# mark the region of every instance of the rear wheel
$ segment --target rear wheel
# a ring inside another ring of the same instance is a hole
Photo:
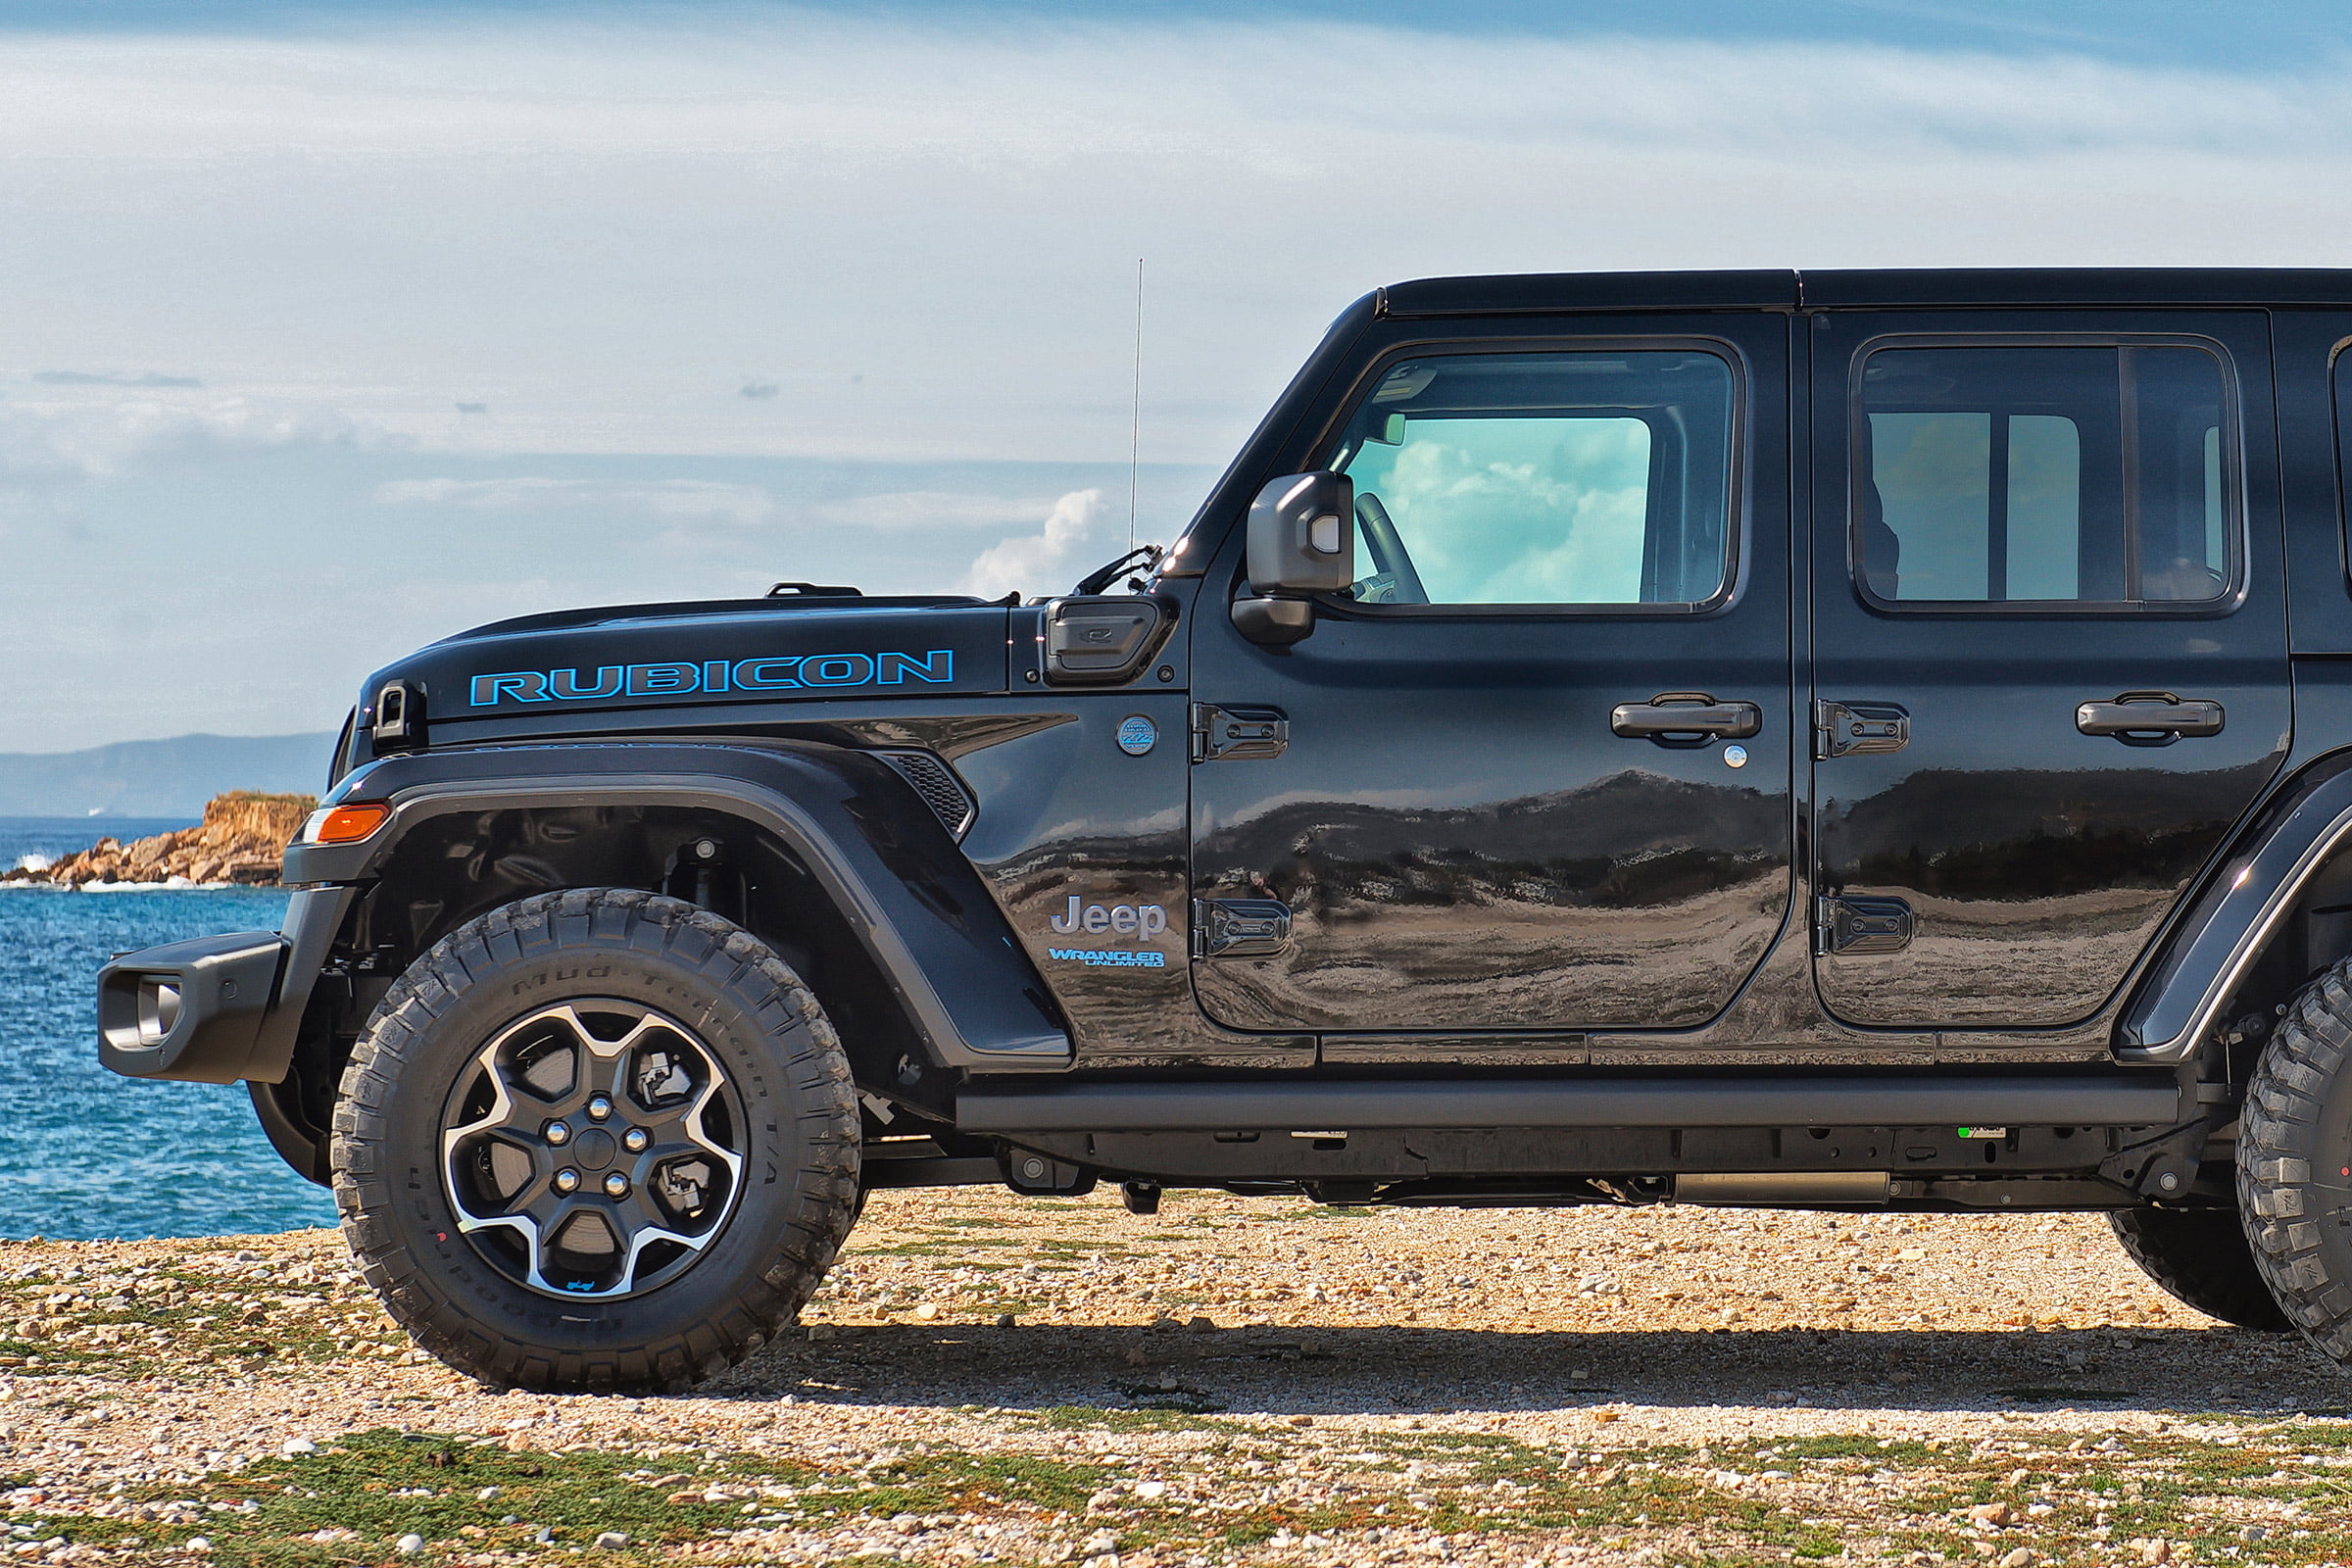
[[[2266,1046],[2248,1082],[2238,1144],[2238,1189],[2258,1268],[2292,1323],[2339,1363],[2352,1367],[2352,959],[2345,959],[2304,988]]]
[[[433,1355],[490,1383],[553,1390],[679,1388],[740,1360],[788,1324],[819,1283],[854,1221],[858,1192],[858,1120],[846,1056],[815,999],[772,951],[733,924],[684,903],[629,889],[544,894],[463,925],[409,968],[371,1017],[344,1078],[331,1153],[336,1197],[356,1257],[392,1313]]]
[[[2259,1273],[2242,1222],[2233,1209],[2181,1210],[2132,1209],[2110,1213],[2110,1223],[2125,1251],[2165,1292],[2202,1312],[2242,1328],[2282,1333],[2294,1328]]]

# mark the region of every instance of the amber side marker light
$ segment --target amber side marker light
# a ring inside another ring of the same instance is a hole
[[[318,845],[347,844],[364,840],[379,828],[391,814],[388,806],[374,803],[364,803],[325,808],[314,812],[307,820],[302,835],[302,843]]]

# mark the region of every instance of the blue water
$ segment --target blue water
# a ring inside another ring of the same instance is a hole
[[[277,928],[287,895],[268,889],[81,893],[0,887],[0,1238],[133,1238],[264,1232],[333,1223],[332,1200],[286,1168],[262,1135],[242,1087],[149,1083],[121,1078],[98,1065],[95,1053],[93,982],[97,968],[116,953],[219,932]],[[188,825],[185,821],[0,818],[0,867],[15,866],[26,853],[54,857],[88,847],[100,835],[128,839]]]

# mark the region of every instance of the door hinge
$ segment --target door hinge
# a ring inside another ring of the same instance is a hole
[[[1904,750],[1910,738],[1910,716],[1904,708],[1891,703],[1840,703],[1816,700],[1814,706],[1815,760],[1825,760],[1852,755],[1889,754]]]
[[[1198,702],[1191,707],[1191,757],[1193,761],[1271,759],[1286,752],[1290,733],[1286,714],[1274,708],[1225,708]]]
[[[1293,913],[1284,902],[1269,899],[1195,900],[1192,927],[1192,956],[1196,958],[1229,956],[1261,956],[1277,955],[1288,946]]]
[[[1890,954],[1909,947],[1916,932],[1916,914],[1903,899],[1883,896],[1823,896],[1816,900],[1814,950],[1817,956]]]

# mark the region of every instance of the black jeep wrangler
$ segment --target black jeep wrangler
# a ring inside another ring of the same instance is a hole
[[[681,1387],[785,1329],[837,1254],[869,1189],[982,1183],[1066,1196],[1110,1180],[1144,1212],[1172,1185],[1385,1204],[1694,1203],[1949,1211],[2104,1210],[2148,1274],[2196,1308],[2352,1357],[2352,612],[2343,520],[2352,271],[1771,271],[1433,278],[1379,290],[1345,313],[1168,553],[1139,552],[1049,602],[893,597],[789,582],[762,599],[616,607],[506,620],[432,646],[371,676],[332,762],[331,794],[286,854],[287,926],[122,957],[99,978],[102,1059],[135,1077],[245,1083],[274,1147],[336,1199],[366,1276],[426,1349],[487,1381],[547,1389]]]

